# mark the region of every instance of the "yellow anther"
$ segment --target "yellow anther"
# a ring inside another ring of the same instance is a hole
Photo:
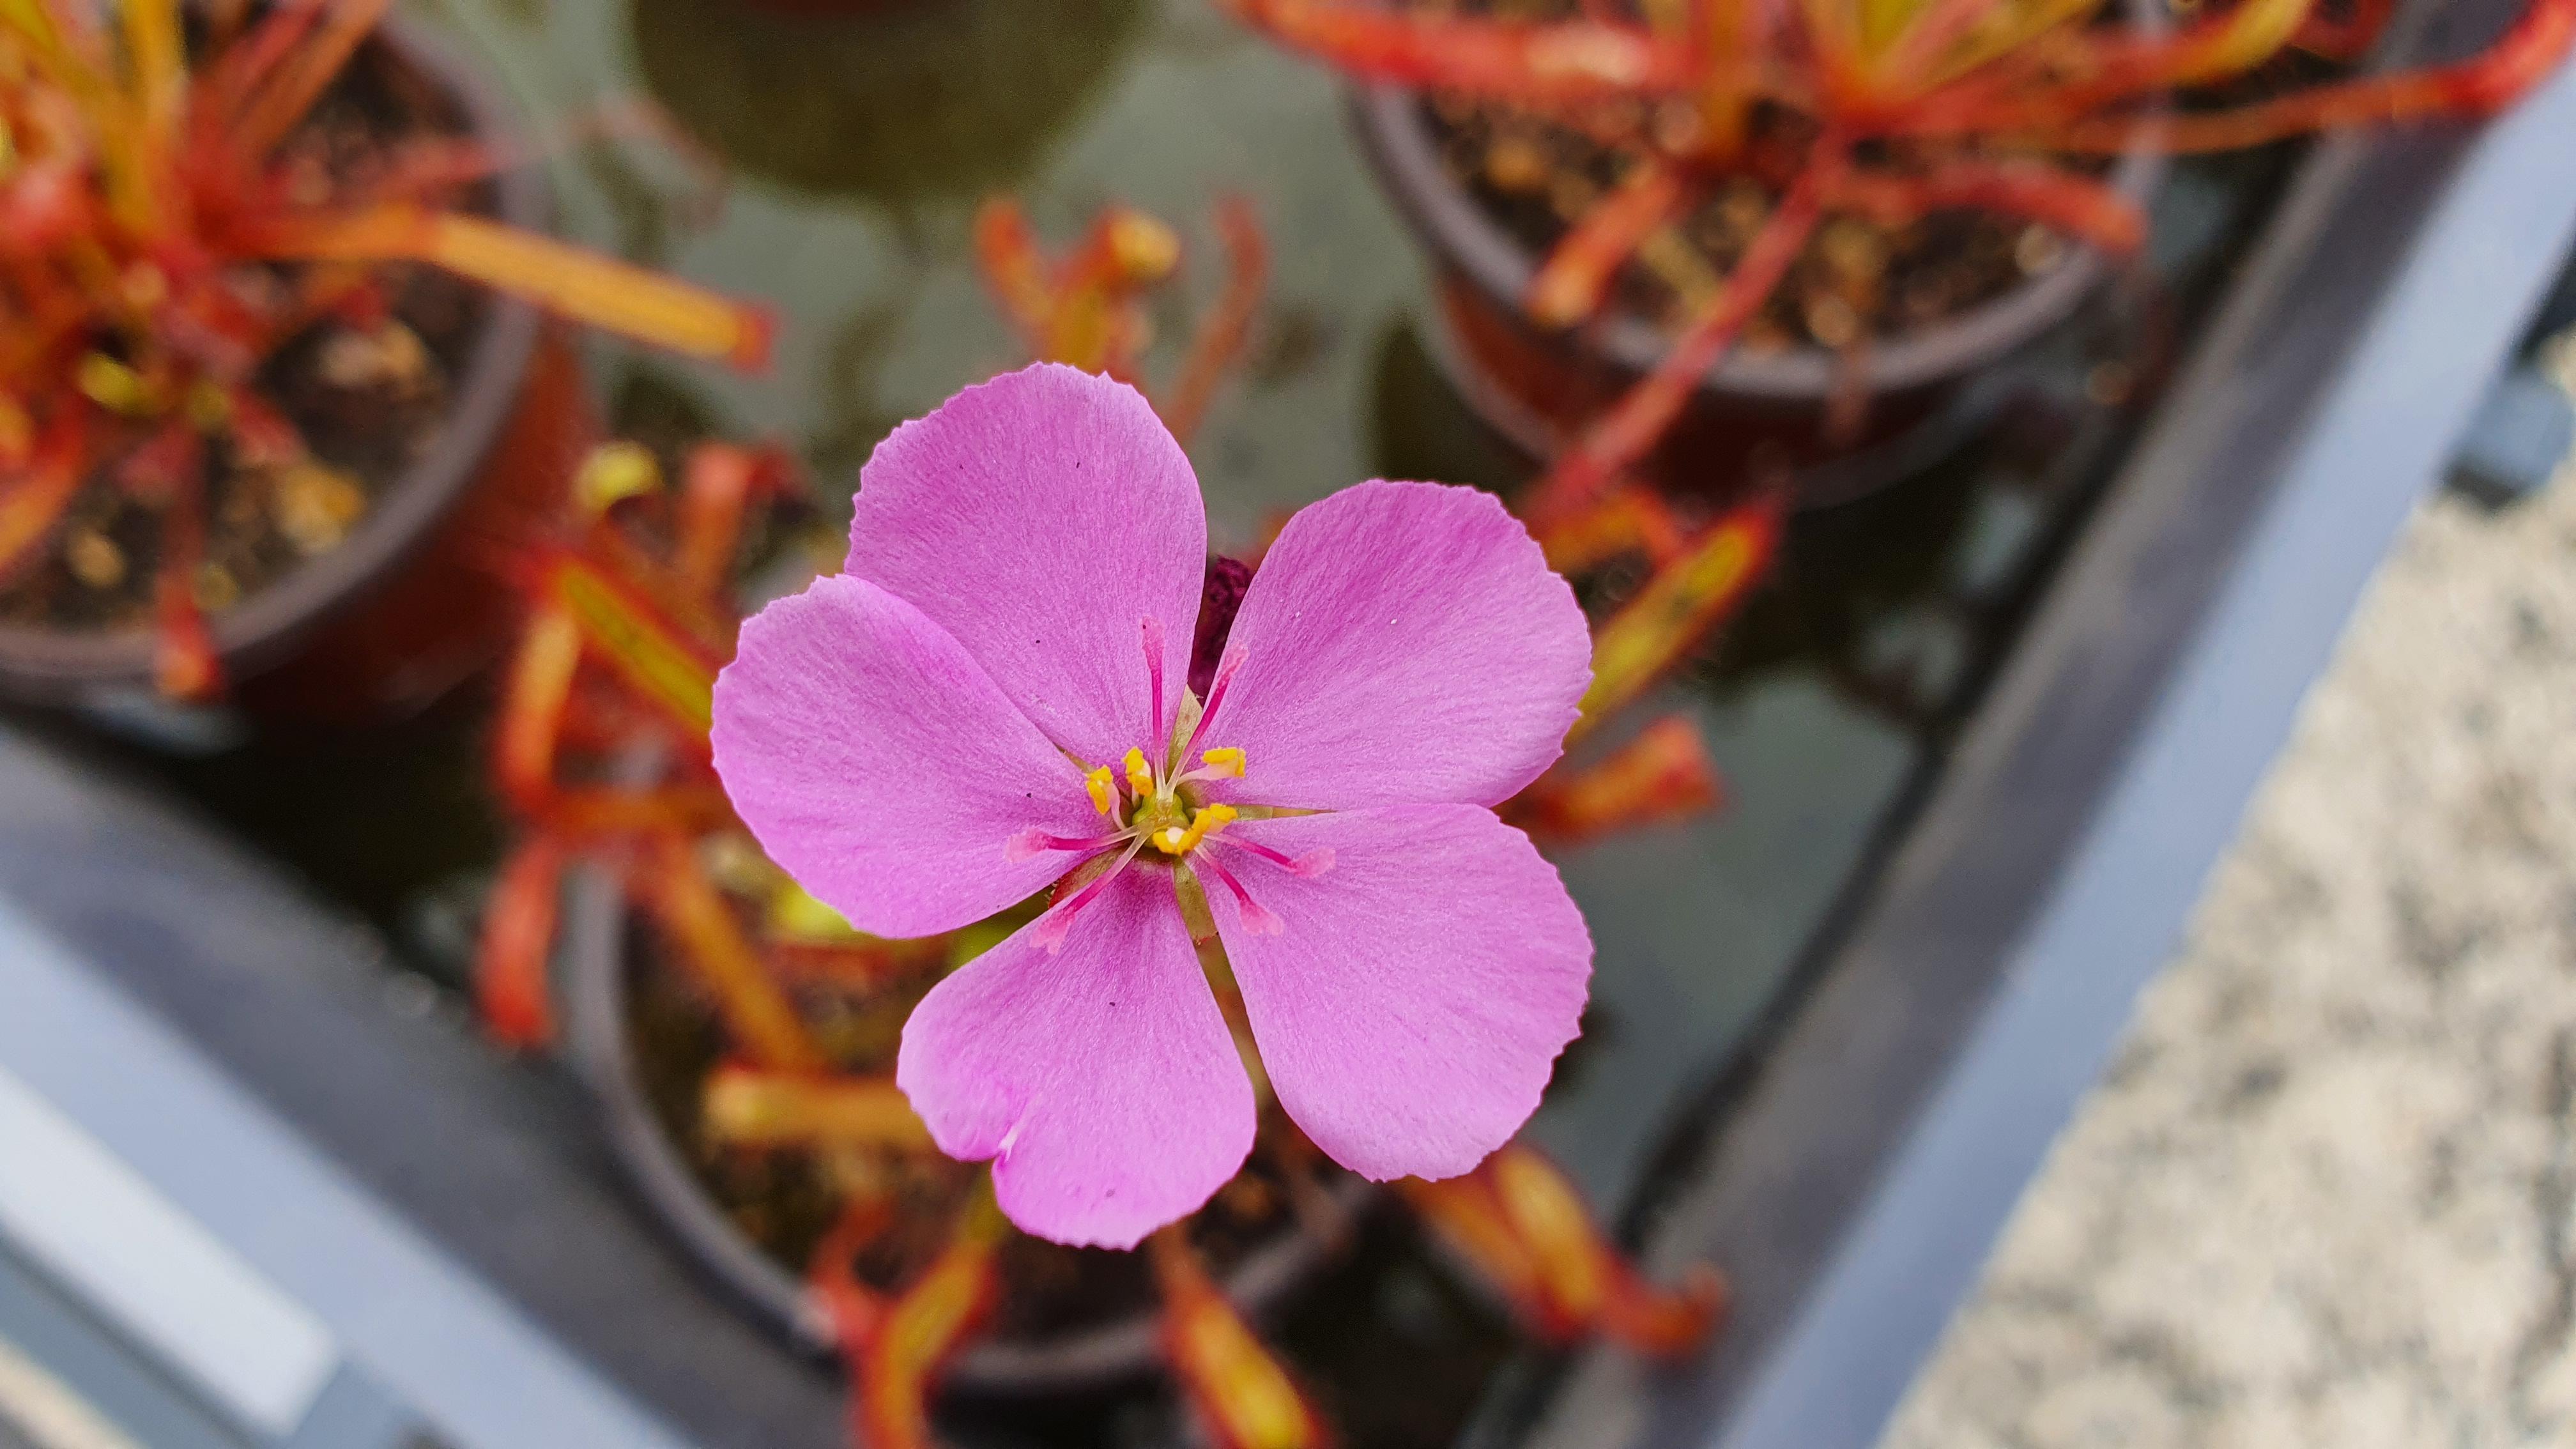
[[[1214,804],[1197,810],[1186,828],[1177,824],[1164,826],[1154,831],[1148,838],[1149,843],[1170,856],[1182,856],[1194,849],[1209,835],[1222,828],[1236,818],[1238,813],[1233,807],[1222,804]]]
[[[1219,774],[1236,778],[1243,778],[1246,767],[1246,757],[1243,749],[1234,747],[1218,747],[1203,752],[1201,759],[1203,765]]]
[[[1213,804],[1197,810],[1188,828],[1182,835],[1174,854],[1184,854],[1195,848],[1209,835],[1219,830],[1236,818],[1237,812],[1233,807],[1222,804]]]
[[[1116,799],[1114,776],[1111,767],[1105,765],[1094,769],[1086,776],[1086,789],[1098,812],[1105,816],[1110,815],[1115,811]]]
[[[1132,793],[1141,798],[1154,793],[1155,783],[1145,757],[1140,748],[1131,748],[1124,760],[1126,777]]]

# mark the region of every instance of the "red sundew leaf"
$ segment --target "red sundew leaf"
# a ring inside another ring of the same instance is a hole
[[[196,575],[203,553],[202,501],[190,486],[165,509],[163,531],[164,557],[155,582],[155,684],[166,698],[200,703],[221,697],[226,681],[204,616],[196,598]]]
[[[1543,327],[1566,328],[1586,320],[1597,311],[1612,280],[1650,235],[1676,218],[1697,195],[1678,169],[1651,158],[1635,162],[1613,190],[1580,217],[1551,251],[1534,276],[1523,298],[1524,310]]]
[[[502,1045],[519,1050],[552,1043],[557,1031],[548,973],[555,932],[564,855],[560,841],[542,834],[520,845],[505,861],[486,906],[473,980],[478,1012],[489,1034]]]
[[[670,721],[695,754],[704,757],[712,718],[712,694],[719,661],[692,635],[663,615],[653,602],[624,580],[572,552],[558,550],[539,566],[543,598],[575,622],[589,651]]]
[[[575,840],[588,840],[664,829],[695,836],[735,823],[730,803],[720,788],[713,785],[674,785],[654,788],[596,787],[557,788],[540,813],[548,829]]]
[[[1833,189],[1843,168],[1839,152],[1820,150],[1770,215],[1724,283],[1700,305],[1649,376],[1631,390],[1557,459],[1536,487],[1529,514],[1542,519],[1575,510],[1591,502],[1653,449],[1681,414],[1707,374],[1728,351],[1801,254],[1820,217],[1823,197]]]
[[[690,839],[673,831],[651,836],[634,869],[632,887],[661,926],[683,962],[712,996],[730,1037],[756,1064],[775,1069],[816,1073],[827,1066],[827,1058],[773,977],[728,903],[700,868]]]
[[[1271,1354],[1209,1276],[1178,1225],[1155,1232],[1147,1246],[1163,1296],[1162,1335],[1164,1353],[1208,1436],[1221,1449],[1323,1449],[1334,1441],[1328,1427],[1277,1357]]]
[[[1854,171],[1840,178],[1830,202],[1837,207],[1862,213],[1885,226],[1904,226],[1935,210],[1971,208],[2043,223],[2115,256],[2127,256],[2144,245],[2148,221],[2136,203],[2109,185],[2085,175],[2039,161],[1957,161],[1914,175]]]
[[[935,1149],[930,1134],[892,1079],[772,1071],[736,1064],[717,1069],[703,1084],[701,1121],[711,1138],[728,1146],[763,1148],[869,1147],[925,1152]]]
[[[8,579],[37,556],[43,544],[50,540],[64,513],[85,483],[89,467],[88,446],[89,424],[84,410],[67,407],[37,441],[33,463],[11,483],[0,489],[0,580]]]
[[[1688,1352],[1704,1340],[1724,1299],[1723,1281],[1704,1268],[1677,1290],[1660,1290],[1644,1282],[1606,1240],[1570,1182],[1537,1151],[1514,1143],[1498,1151],[1478,1172],[1489,1179],[1505,1219],[1530,1253],[1544,1291],[1562,1322],[1578,1325],[1586,1332],[1608,1332],[1634,1348],[1669,1356]]]
[[[583,323],[686,354],[722,360],[749,372],[766,369],[777,324],[767,309],[625,262],[476,217],[390,203],[348,213],[273,219],[243,228],[241,243],[254,253],[280,259],[427,262]]]
[[[793,459],[776,447],[752,449],[721,443],[704,443],[692,449],[684,467],[679,502],[676,557],[672,568],[678,584],[711,613],[724,613],[747,509],[753,501],[793,493],[797,474]]]
[[[1659,567],[1679,557],[1687,546],[1682,525],[1658,494],[1633,482],[1616,484],[1592,503],[1574,511],[1541,520],[1533,528],[1550,568],[1567,576],[1580,573],[1633,553],[1643,554],[1649,562]]]
[[[1239,17],[1289,45],[1316,55],[1344,71],[1370,80],[1421,89],[1459,91],[1533,106],[1608,101],[1687,92],[1700,77],[1687,46],[1638,26],[1585,21],[1542,24],[1404,11],[1340,0],[1225,0]]]
[[[229,142],[239,156],[254,157],[266,154],[300,122],[382,18],[390,0],[334,0],[321,8],[321,26],[299,33],[275,62],[256,92],[247,96],[230,132]]]
[[[1546,1292],[1537,1261],[1512,1224],[1482,1171],[1433,1183],[1411,1178],[1396,1183],[1397,1190],[1443,1241],[1497,1292],[1531,1330],[1548,1341],[1564,1342],[1574,1334],[1575,1326],[1562,1321],[1556,1303]]]
[[[1021,207],[1012,197],[996,195],[982,202],[974,221],[974,242],[978,271],[1005,316],[1022,332],[1025,343],[1033,352],[1042,347],[1045,330],[1054,308],[1054,289],[1050,268]]]
[[[1222,381],[1240,357],[1248,341],[1267,286],[1270,266],[1268,243],[1250,203],[1238,195],[1221,199],[1215,217],[1228,254],[1228,278],[1224,292],[1195,332],[1188,355],[1165,404],[1158,409],[1168,429],[1185,444],[1194,436]]]
[[[1673,715],[1656,721],[1610,756],[1581,769],[1554,769],[1515,800],[1508,814],[1544,844],[1563,848],[1627,830],[1677,822],[1721,806],[1724,793],[1696,726],[1685,716]]]
[[[526,623],[512,660],[493,737],[493,772],[501,796],[525,815],[542,815],[552,805],[556,792],[555,761],[581,653],[581,629],[570,613],[560,607],[537,610]]]
[[[1008,1229],[986,1187],[971,1195],[946,1247],[926,1271],[880,1312],[853,1348],[845,1337],[844,1354],[853,1358],[853,1441],[873,1449],[932,1449],[936,1442],[926,1405],[939,1373],[986,1318],[1001,1286],[994,1255]]]
[[[1730,511],[1704,532],[1685,555],[1659,569],[1636,594],[1594,633],[1593,681],[1582,702],[1582,713],[1568,739],[1579,737],[1637,698],[1689,655],[1740,605],[1764,574],[1776,550],[1781,523],[1781,500],[1768,495]]]
[[[1436,1183],[1407,1181],[1398,1186],[1439,1235],[1498,1290],[1533,1334],[1560,1346],[1603,1334],[1644,1351],[1669,1356],[1687,1353],[1704,1341],[1725,1301],[1724,1280],[1705,1266],[1691,1273],[1678,1289],[1664,1290],[1646,1282],[1608,1242],[1563,1174],[1535,1150],[1517,1143],[1506,1145],[1469,1175]]]

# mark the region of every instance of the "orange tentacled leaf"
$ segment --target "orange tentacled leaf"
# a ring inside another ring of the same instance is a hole
[[[334,0],[324,8],[320,25],[301,37],[277,62],[258,91],[249,97],[232,129],[231,144],[243,156],[260,156],[284,139],[346,65],[362,41],[374,31],[390,0]]]
[[[230,130],[251,98],[289,54],[293,54],[325,9],[324,0],[278,0],[245,32],[223,48],[208,65],[201,68],[192,86],[191,131],[202,136],[217,137]]]
[[[37,556],[42,545],[51,538],[67,507],[86,481],[89,461],[87,453],[88,423],[77,409],[66,409],[62,418],[49,425],[38,440],[32,464],[12,482],[0,487],[0,579],[8,578]]]
[[[1134,383],[1139,360],[1150,339],[1150,328],[1137,298],[1170,277],[1179,263],[1180,239],[1159,219],[1129,206],[1104,207],[1079,245],[1057,271],[1051,283],[1052,301],[1036,352],[1041,357]]]
[[[1616,100],[1651,93],[1687,93],[1698,79],[1687,47],[1638,26],[1590,21],[1541,24],[1405,12],[1336,0],[1228,0],[1239,16],[1283,41],[1370,80],[1419,88],[1470,91],[1499,99],[1538,104]]]
[[[1657,566],[1679,556],[1686,544],[1682,526],[1659,496],[1648,489],[1630,484],[1612,488],[1595,502],[1573,512],[1541,520],[1534,529],[1550,568],[1571,576],[1632,553],[1640,553]]]
[[[1781,500],[1769,495],[1739,506],[1710,526],[1687,555],[1662,568],[1594,634],[1593,678],[1571,737],[1581,735],[1635,699],[1700,645],[1710,632],[1738,606],[1762,576],[1776,549],[1781,522]]]
[[[1576,771],[1558,767],[1532,786],[1514,804],[1511,817],[1547,845],[1574,845],[1619,831],[1678,821],[1720,806],[1724,792],[1696,726],[1682,715],[1659,719],[1608,757]]]
[[[155,685],[165,698],[182,701],[210,701],[222,695],[226,683],[208,626],[196,595],[197,574],[204,552],[203,501],[192,474],[183,481],[163,512],[162,537],[163,556],[155,582]]]
[[[669,829],[698,834],[730,824],[734,818],[729,801],[717,786],[677,785],[657,788],[583,787],[557,790],[540,814],[547,828],[577,841],[657,829]]]
[[[823,1076],[728,1065],[709,1076],[704,1087],[702,1121],[713,1139],[735,1147],[876,1147],[928,1151],[934,1144],[903,1093],[889,1079]]]
[[[1164,1300],[1162,1337],[1164,1352],[1198,1417],[1219,1449],[1321,1449],[1332,1442],[1330,1431],[1283,1365],[1270,1353],[1210,1277],[1178,1225],[1155,1232],[1147,1246]]]
[[[1215,218],[1227,252],[1228,280],[1217,304],[1196,330],[1191,348],[1161,413],[1168,429],[1184,444],[1195,434],[1227,371],[1235,364],[1249,338],[1266,288],[1269,271],[1269,247],[1250,202],[1239,196],[1227,196],[1219,201]]]
[[[677,949],[678,956],[712,997],[732,1039],[760,1066],[792,1071],[818,1072],[827,1064],[824,1054],[768,970],[728,903],[700,868],[690,840],[675,831],[653,835],[636,867],[636,890]]]
[[[542,569],[543,595],[576,623],[586,646],[628,685],[678,727],[685,742],[702,755],[712,718],[712,693],[719,662],[689,633],[667,619],[653,603],[623,580],[576,554],[559,550]]]
[[[718,608],[731,583],[746,509],[754,498],[785,492],[794,467],[783,452],[775,448],[750,449],[722,443],[706,443],[692,450],[684,467],[674,571],[680,584],[712,609]]]
[[[560,843],[542,834],[519,846],[503,865],[486,906],[474,977],[476,1003],[481,1019],[494,1039],[508,1048],[534,1048],[550,1043],[557,1032],[547,968],[554,940],[564,856]]]
[[[1560,1341],[1572,1334],[1571,1326],[1558,1322],[1556,1306],[1547,1295],[1537,1262],[1511,1223],[1481,1170],[1463,1176],[1434,1182],[1408,1178],[1395,1184],[1409,1205],[1424,1218],[1436,1235],[1499,1294],[1519,1317],[1543,1337]]]
[[[853,1418],[856,1441],[873,1449],[929,1449],[934,1443],[927,1403],[940,1371],[983,1321],[1000,1289],[995,1253],[1008,1228],[986,1187],[978,1187],[961,1214],[947,1247],[923,1274],[886,1307],[856,1348]]]
[[[2392,76],[2363,78],[2318,86],[2243,107],[2157,119],[2158,148],[2176,152],[2232,150],[2322,130],[2444,117],[2471,118],[2495,113],[2514,103],[2554,72],[2576,46],[2576,0],[2535,0],[2496,44],[2467,62]],[[2068,151],[2124,150],[2141,123],[2134,118],[2087,119],[2049,136],[2050,144]]]
[[[125,0],[119,7],[129,60],[147,131],[157,143],[166,143],[176,130],[188,90],[178,0]]]
[[[2093,178],[2036,161],[2006,162],[1956,161],[1913,176],[1854,170],[1839,178],[1828,205],[1859,212],[1889,227],[1907,225],[1933,210],[1974,208],[2041,222],[2115,256],[2128,256],[2144,245],[2147,229],[2145,214],[2129,197]]]
[[[1617,186],[1570,227],[1534,276],[1522,304],[1533,320],[1545,327],[1569,328],[1597,313],[1611,281],[1649,235],[1670,221],[1692,195],[1679,170],[1649,158],[1635,163]]]
[[[1530,1253],[1543,1285],[1561,1320],[1611,1335],[1635,1348],[1668,1356],[1688,1352],[1704,1339],[1725,1299],[1723,1280],[1704,1267],[1677,1290],[1661,1290],[1645,1282],[1606,1241],[1568,1179],[1536,1150],[1514,1143],[1499,1150],[1479,1172],[1489,1178],[1504,1216]]]
[[[773,936],[766,944],[766,954],[781,979],[839,987],[848,991],[880,988],[909,973],[946,962],[949,951],[949,938],[937,937],[914,941],[865,941],[841,943],[779,939]]]
[[[1585,505],[1653,448],[1680,416],[1700,384],[1789,271],[1817,223],[1822,196],[1838,182],[1842,168],[1839,152],[1827,140],[1768,218],[1726,280],[1671,343],[1654,371],[1624,396],[1558,459],[1538,485],[1531,514],[1543,518]]]
[[[276,258],[319,260],[414,260],[431,263],[582,322],[687,354],[724,360],[750,370],[766,366],[776,323],[766,310],[634,265],[475,217],[388,204],[343,216],[308,217],[256,227],[244,244]]]
[[[525,626],[509,671],[494,737],[494,772],[503,796],[522,813],[537,814],[549,808],[556,790],[554,764],[566,710],[580,661],[582,634],[578,622],[566,609],[559,606],[538,609]]]
[[[1022,333],[1032,352],[1040,348],[1054,305],[1054,289],[1048,265],[1022,208],[1012,197],[996,195],[981,203],[974,222],[974,243],[979,272],[1001,309]]]

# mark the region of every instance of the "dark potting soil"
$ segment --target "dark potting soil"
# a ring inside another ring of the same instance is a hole
[[[288,340],[259,370],[255,391],[295,426],[312,461],[284,467],[246,465],[222,435],[210,437],[201,467],[205,552],[192,584],[201,610],[217,615],[337,547],[358,529],[440,434],[490,311],[479,288],[437,269],[394,263],[374,270],[386,305],[378,318],[325,317]],[[149,434],[150,423],[113,436],[88,484],[67,510],[45,551],[0,588],[0,622],[103,633],[148,626],[173,499],[119,481],[119,464]],[[361,195],[405,143],[470,136],[468,115],[456,99],[381,41],[369,41],[281,148],[279,157],[328,177],[329,196]],[[259,306],[283,297],[308,268],[257,264],[238,269],[232,283]],[[491,187],[475,186],[454,200],[461,209],[489,213],[495,205]],[[97,349],[116,356],[117,341],[101,337]]]
[[[2071,252],[2068,240],[2046,226],[1981,211],[1946,210],[1893,229],[1849,216],[1834,216],[1818,229],[1787,278],[1744,331],[1742,346],[1751,353],[1811,343],[1836,350],[1918,329],[1973,309],[2058,266]],[[1448,171],[1534,258],[1545,257],[1573,224],[1618,183],[1630,161],[1625,153],[1539,113],[1434,95],[1427,107]],[[1779,198],[1779,184],[1748,174],[1720,185],[1686,220],[1641,250],[1613,287],[1611,305],[1675,328],[1731,271]],[[1746,154],[1766,158],[1762,178],[1792,173],[1812,130],[1810,122],[1762,105],[1753,114]],[[1469,1],[1459,9],[1502,11],[1517,19],[1569,18],[1579,13],[1575,0]],[[2107,161],[2083,166],[2098,175]]]

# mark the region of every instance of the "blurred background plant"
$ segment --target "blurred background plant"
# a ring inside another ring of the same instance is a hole
[[[0,301],[8,335],[0,365],[0,566],[11,614],[71,627],[126,628],[126,599],[158,630],[157,686],[171,698],[209,699],[226,685],[206,617],[346,538],[391,474],[445,424],[443,379],[459,365],[469,300],[416,285],[412,263],[659,346],[752,367],[764,361],[772,327],[759,308],[495,222],[478,207],[478,188],[526,158],[494,138],[463,132],[449,102],[395,67],[352,68],[376,34],[387,0],[284,0],[280,4],[10,0],[0,11]]]
[[[2004,234],[2003,276],[2062,265],[2069,241],[2121,258],[2142,246],[2148,229],[2139,201],[2108,182],[2105,159],[2142,148],[2171,153],[2242,148],[2329,128],[2494,113],[2552,72],[2576,39],[2576,2],[2536,0],[2494,44],[2463,62],[2391,75],[2317,76],[2372,49],[2393,9],[2385,0],[2239,0],[2164,23],[2161,6],[2124,14],[2098,0],[1223,0],[1245,23],[1365,84],[1417,89],[1451,139],[1458,178],[1543,252],[1518,304],[1536,326],[1582,339],[1615,311],[1646,311],[1666,334],[1651,371],[1559,447],[1523,507],[1562,568],[1577,569],[1626,550],[1669,561],[1690,533],[1662,495],[1636,487],[1637,471],[1728,353],[1749,339],[1767,351],[1806,340],[1838,351],[1856,383],[1873,342],[1974,302],[1979,281],[1922,285],[1916,253],[1959,242],[1925,225],[1942,217],[1985,216],[2037,228]],[[1737,496],[1783,479],[1720,479]]]
[[[2036,221],[2116,255],[2144,242],[2145,217],[2080,163],[2145,142],[2165,151],[2229,150],[2332,127],[2495,112],[2550,73],[2576,41],[2576,2],[2537,0],[2496,44],[2466,62],[2422,71],[2295,86],[2265,98],[2175,116],[2166,110],[2175,92],[2235,81],[2289,51],[2354,60],[2374,45],[2393,8],[2382,0],[2355,0],[2347,14],[2327,15],[2316,0],[2239,0],[2166,32],[2117,19],[2100,0],[1807,0],[1795,5],[1759,0],[1573,0],[1544,4],[1367,4],[1357,0],[1226,0],[1251,25],[1364,81],[1406,86],[1545,119],[1617,155],[1615,182],[1569,218],[1522,302],[1541,325],[1574,328],[1598,314],[1622,269],[1673,249],[1677,226],[1744,177],[1759,185],[1758,222],[1729,272],[1680,316],[1659,369],[1551,465],[1539,512],[1558,514],[1592,501],[1647,451],[1836,213],[1899,229],[1939,210],[1980,209]]]

